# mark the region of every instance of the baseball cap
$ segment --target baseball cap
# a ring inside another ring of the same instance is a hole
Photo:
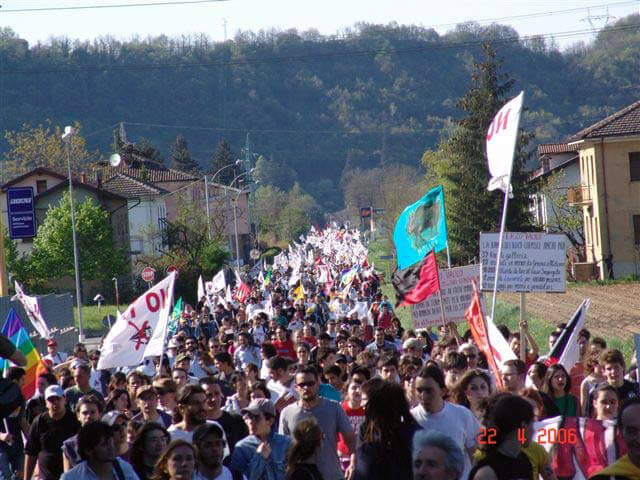
[[[50,386],[46,388],[44,398],[45,396],[45,400],[47,400],[52,397],[57,397],[64,398],[64,392],[61,386],[57,385],[50,385]]]
[[[183,353],[183,354],[178,355],[175,360],[176,363],[179,363],[185,360],[187,360],[191,361],[191,357],[188,355]]]
[[[177,340],[173,338],[171,338],[171,339],[168,343],[168,347],[166,348],[178,348],[179,346]]]
[[[275,418],[275,408],[272,402],[266,399],[262,398],[263,399],[256,399],[251,401],[249,405],[245,408],[241,410],[242,414],[248,413],[254,415],[267,414]]]
[[[139,398],[144,398],[142,397],[147,396],[150,394],[157,395],[157,390],[151,385],[146,385],[139,387],[136,391],[136,397]]]
[[[105,422],[106,423],[110,426],[114,425],[116,420],[121,417],[127,419],[126,415],[123,414],[123,413],[116,410],[113,410],[106,413],[102,416],[101,421]]]
[[[58,345],[56,340],[54,339],[50,339],[49,341],[48,339],[47,346],[56,346]]]

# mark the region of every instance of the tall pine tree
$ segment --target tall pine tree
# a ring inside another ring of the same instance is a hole
[[[235,165],[237,159],[236,155],[232,152],[229,142],[223,138],[219,143],[215,152],[211,160],[211,166],[209,170],[209,174],[215,174],[214,182],[229,185],[237,175],[241,172],[241,168]],[[233,167],[226,167],[231,164],[235,164]]]
[[[193,159],[189,150],[187,142],[183,135],[179,134],[176,138],[173,146],[170,167],[177,170],[190,173],[198,171],[199,167],[198,163]]]
[[[497,59],[495,50],[489,45],[483,46],[484,58],[482,62],[475,62],[471,78],[471,88],[458,102],[457,106],[467,114],[458,121],[447,140],[441,142],[437,151],[426,151],[422,160],[428,172],[427,177],[433,185],[444,184],[450,247],[453,260],[457,263],[468,263],[479,256],[479,232],[499,232],[504,195],[500,190],[489,192],[487,188],[489,177],[486,154],[486,133],[495,113],[514,95],[509,93],[515,81],[500,73],[501,61]],[[520,130],[514,160],[512,178],[513,198],[509,200],[506,229],[512,231],[531,231],[533,227],[528,207],[531,190],[524,168],[530,152],[524,151],[534,135]]]

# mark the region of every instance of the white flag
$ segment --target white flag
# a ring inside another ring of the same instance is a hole
[[[520,115],[522,108],[524,92],[522,91],[519,95],[503,106],[497,113],[489,127],[486,138],[487,139],[486,146],[489,170],[492,178],[490,180],[488,186],[489,192],[498,189],[511,195],[509,180],[511,175],[514,153],[517,139]]]
[[[490,345],[499,371],[506,360],[517,359],[517,355],[513,352],[505,338],[495,325],[490,316],[486,315],[485,319],[487,327]]]
[[[24,292],[16,280],[14,283],[16,294],[10,299],[13,301],[18,300],[22,305],[33,327],[42,338],[49,339],[51,335],[47,325],[41,313],[39,306],[37,297],[33,296],[27,296]]]
[[[222,269],[213,277],[212,282],[213,286],[212,284],[213,293],[216,293],[226,288],[226,281],[224,271],[224,269]]]
[[[197,299],[199,302],[201,298],[206,295],[204,283],[202,275],[200,275],[198,280],[197,287]]]
[[[171,303],[176,274],[173,272],[164,279],[135,300],[124,313],[120,315],[108,334],[104,341],[97,369],[107,369],[116,367],[135,366],[141,362],[144,357],[162,354],[164,338],[171,309]]]

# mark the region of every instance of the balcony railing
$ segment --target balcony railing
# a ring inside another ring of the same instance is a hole
[[[590,186],[581,185],[576,186],[568,187],[567,194],[567,199],[569,204],[573,206],[577,206],[588,205],[592,203],[591,190]]]

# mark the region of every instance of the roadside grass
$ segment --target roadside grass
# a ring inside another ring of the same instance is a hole
[[[555,325],[538,316],[527,313],[525,317],[531,334],[538,346],[540,355],[548,353],[548,338],[551,332],[555,329]],[[496,303],[496,325],[504,324],[512,331],[517,331],[519,327],[520,314],[518,306],[500,300],[499,293]],[[369,243],[369,260],[375,262],[376,269],[386,273],[388,268],[392,273],[395,268],[395,260],[380,260],[379,257],[393,252],[393,248],[389,246],[386,240],[377,240]],[[609,348],[615,348],[621,351],[628,362],[633,354],[633,339],[629,337],[622,338],[613,333],[605,339]],[[413,328],[410,307],[393,308],[395,313],[405,329]],[[395,304],[395,293],[390,276],[386,276],[382,288],[383,294],[387,296],[392,304]],[[632,283],[638,281],[637,277],[627,277],[614,281],[603,281],[583,282],[583,284],[603,285]],[[469,328],[464,322],[456,324],[461,335]],[[569,287],[575,283],[568,283]],[[486,295],[485,300],[489,301]]]
[[[102,305],[100,309],[96,305],[92,306],[82,306],[83,326],[84,334],[88,337],[96,337],[104,335],[108,332],[109,328],[103,324],[103,318],[107,315],[112,315],[114,318],[117,317],[117,312],[116,305]],[[74,306],[74,318],[76,327],[80,327],[77,316],[77,310]],[[120,312],[124,312],[129,305],[124,304],[119,305]]]

